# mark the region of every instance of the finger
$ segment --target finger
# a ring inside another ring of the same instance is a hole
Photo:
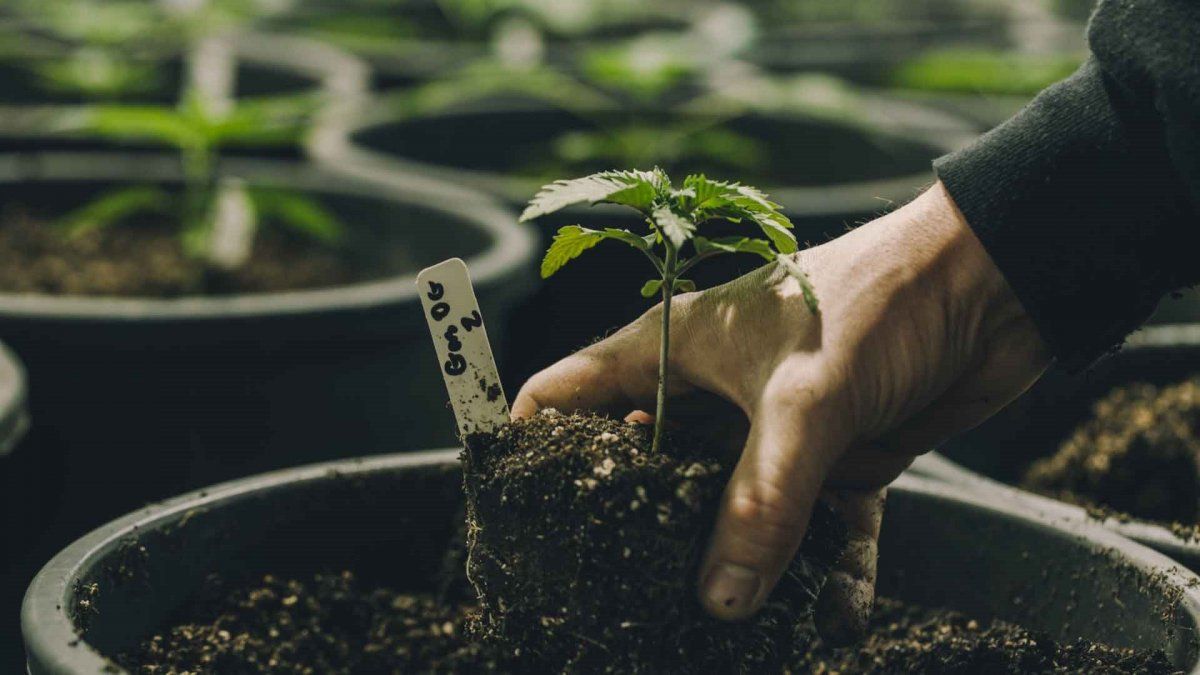
[[[726,620],[741,620],[754,614],[762,605],[795,554],[804,535],[816,499],[839,442],[829,432],[837,425],[825,423],[815,406],[797,406],[785,400],[766,399],[752,421],[747,445],[724,493],[708,549],[700,573],[700,601],[713,616]]]
[[[815,621],[818,632],[832,646],[843,646],[854,642],[866,632],[873,606],[877,573],[878,542],[886,490],[838,490],[824,492],[823,499],[833,507],[848,528],[847,548],[839,561],[831,571],[817,603]]]
[[[546,408],[556,408],[565,412],[588,410],[616,415],[635,407],[622,383],[604,359],[585,352],[570,356],[537,373],[521,388],[512,406],[511,414],[514,419],[529,417]]]

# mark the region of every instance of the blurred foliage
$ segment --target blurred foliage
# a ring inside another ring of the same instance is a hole
[[[83,47],[57,59],[37,59],[30,67],[47,91],[63,93],[80,93],[93,99],[112,99],[153,90],[160,85],[163,78],[157,63],[121,57],[109,48]]]
[[[940,21],[951,22],[984,17],[996,18],[1004,15],[1010,2],[1006,0],[746,0],[746,4],[773,22],[855,22],[873,24],[896,21],[910,22],[917,21]]]
[[[690,161],[717,162],[732,169],[751,171],[762,167],[770,151],[760,141],[719,126],[720,119],[712,119],[699,124],[692,122],[677,122],[665,125],[631,124],[614,128],[569,132],[558,137],[553,143],[553,151],[564,167],[579,167],[591,164],[641,166],[681,166]]]
[[[1034,94],[1049,85],[1070,75],[1082,63],[1082,57],[1077,55],[1037,55],[975,50],[950,50],[926,53],[899,66],[893,74],[891,83],[897,87],[930,91],[993,94]]]

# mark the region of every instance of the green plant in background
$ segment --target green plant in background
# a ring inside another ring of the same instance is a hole
[[[711,180],[702,175],[689,175],[678,189],[660,168],[649,171],[606,171],[578,179],[557,181],[542,188],[521,215],[521,221],[528,221],[581,202],[618,204],[636,209],[645,218],[649,231],[644,234],[613,228],[599,230],[573,225],[559,229],[541,264],[541,278],[548,278],[573,259],[605,240],[619,241],[643,253],[659,275],[642,286],[643,297],[662,296],[662,312],[658,383],[652,451],[659,450],[666,416],[667,365],[669,354],[671,300],[674,293],[695,290],[695,284],[684,276],[699,262],[728,253],[751,253],[778,263],[799,281],[806,304],[815,315],[819,310],[816,296],[805,274],[788,255],[798,249],[791,222],[765,194],[751,186]],[[711,220],[752,223],[766,238],[742,237],[706,238],[698,230]],[[690,244],[691,257],[685,257]]]
[[[900,65],[891,76],[891,86],[929,91],[969,93],[1031,95],[1070,75],[1082,62],[1083,56],[1072,54],[1026,54],[981,50],[944,50],[926,53]]]
[[[248,259],[258,222],[270,223],[326,245],[335,245],[343,239],[343,229],[335,218],[314,200],[297,193],[246,187],[236,180],[218,180],[216,168],[219,149],[232,145],[292,142],[302,133],[308,114],[315,107],[313,98],[295,97],[238,102],[226,111],[216,112],[192,89],[178,107],[115,105],[96,106],[73,114],[69,128],[90,137],[121,141],[143,141],[170,146],[180,153],[184,179],[182,194],[174,195],[160,188],[142,185],[117,188],[63,218],[65,232],[76,235],[115,224],[147,211],[172,214],[180,223],[181,245],[186,253],[221,268],[236,269]]]
[[[43,44],[39,58],[35,59],[30,69],[48,91],[79,94],[91,98],[114,99],[150,90],[163,78],[158,64],[164,54],[176,51],[180,44],[189,45],[242,26],[280,10],[285,0],[12,0],[11,10],[31,30],[54,37],[54,46]],[[34,34],[26,33],[20,40],[36,40]]]
[[[294,144],[305,131],[320,102],[319,96],[307,94],[249,99],[235,99],[236,59],[221,32],[209,36],[197,29],[185,59],[186,83],[178,105],[98,104],[62,112],[54,119],[57,132],[119,142],[141,142],[171,147],[180,154],[183,178],[183,193],[175,195],[155,186],[131,185],[107,193],[63,218],[64,231],[74,235],[114,225],[144,211],[173,215],[180,227],[181,245],[186,253],[221,269],[237,269],[250,257],[259,221],[283,227],[325,244],[336,244],[342,237],[341,226],[316,202],[299,194],[248,187],[235,178],[218,179],[217,164],[220,149],[240,145],[264,146]]]
[[[697,122],[687,120],[668,122],[661,125],[634,123],[591,131],[576,131],[565,133],[554,141],[554,154],[567,165],[577,165],[590,162],[644,166],[658,164],[670,166],[697,161],[723,165],[742,171],[754,171],[763,166],[770,152],[759,140],[719,126],[724,118],[705,118]]]
[[[154,90],[163,80],[160,70],[152,63],[121,57],[106,49],[91,47],[82,47],[56,59],[39,60],[30,67],[46,90],[61,93],[79,93],[89,98],[100,99],[113,99]]]

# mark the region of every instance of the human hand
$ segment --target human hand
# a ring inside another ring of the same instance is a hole
[[[814,504],[819,496],[834,506],[850,529],[850,547],[818,600],[818,626],[829,639],[840,642],[864,630],[874,597],[875,558],[885,487],[918,455],[954,434],[978,424],[1023,392],[1042,372],[1050,357],[1034,326],[940,183],[911,203],[826,244],[795,254],[819,297],[821,312],[815,316],[806,308],[797,280],[772,264],[719,287],[675,297],[672,308],[668,390],[670,422],[694,427],[725,449],[742,453],[724,495],[699,577],[701,601],[712,615],[729,620],[745,619],[759,609],[800,545]],[[526,417],[547,406],[566,411],[583,409],[645,419],[656,398],[661,304],[615,334],[537,373],[521,390],[513,406],[514,417]]]

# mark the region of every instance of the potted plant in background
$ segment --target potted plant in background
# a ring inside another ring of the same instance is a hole
[[[217,97],[282,107],[287,99],[315,101],[335,97],[342,101],[365,94],[367,83],[366,65],[323,44],[289,36],[263,34],[252,30],[256,4],[247,0],[201,2],[171,10],[172,2],[97,3],[92,0],[73,0],[67,8],[54,3],[24,3],[19,8],[27,20],[8,35],[17,45],[0,64],[0,77],[9,76],[4,91],[13,97],[0,106],[6,149],[47,149],[51,145],[85,147],[88,139],[60,140],[63,131],[79,131],[75,123],[95,106],[112,105],[118,110],[136,110],[144,105],[171,105],[206,82]]]
[[[917,460],[914,471],[975,490],[1009,495],[1018,492],[1004,484],[1015,485],[1051,498],[1028,497],[1043,502],[1043,508],[1067,513],[1077,519],[1094,518],[1113,530],[1163,552],[1194,569],[1200,568],[1200,547],[1195,536],[1200,519],[1200,424],[1200,399],[1194,377],[1200,369],[1200,335],[1193,324],[1149,326],[1131,336],[1128,345],[1093,368],[1085,377],[1052,369],[1031,390],[991,420],[942,446],[940,455]],[[1052,503],[1059,498],[1082,509]]]

